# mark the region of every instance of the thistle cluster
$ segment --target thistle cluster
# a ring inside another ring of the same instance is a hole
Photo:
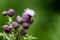
[[[24,36],[28,33],[26,32],[27,30],[25,29],[29,29],[30,26],[34,21],[32,17],[35,15],[35,12],[32,10],[28,8],[26,9],[25,9],[21,17],[20,15],[16,16],[16,20],[15,21],[11,21],[9,25],[7,24],[3,26],[3,28],[6,34],[7,32],[8,34],[12,32],[13,28],[16,32],[16,30],[19,30],[15,33],[20,32],[18,33]],[[8,11],[3,11],[2,14],[4,16],[9,16],[11,18],[14,16],[15,12],[13,9],[9,9]]]

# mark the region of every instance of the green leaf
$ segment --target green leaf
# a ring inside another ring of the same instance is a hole
[[[38,39],[36,37],[28,36],[32,39]]]
[[[11,40],[10,39],[6,34],[4,31],[4,36],[7,40]]]
[[[36,37],[31,36],[27,34],[26,36],[23,36],[24,40],[28,40],[37,39]]]

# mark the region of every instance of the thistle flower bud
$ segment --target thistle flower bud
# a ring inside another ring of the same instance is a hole
[[[25,30],[21,30],[20,34],[21,32],[21,35],[25,36],[27,34]]]
[[[27,20],[26,23],[28,23],[30,26],[34,21],[32,18],[31,20]]]
[[[19,16],[17,16],[16,19],[17,22],[21,24],[22,24],[22,18]]]
[[[34,21],[32,18],[30,22],[31,22],[31,25]]]
[[[9,16],[13,16],[14,14],[14,10],[13,9],[9,9],[8,12],[8,13]]]
[[[19,25],[17,22],[12,22],[12,27],[16,29]]]
[[[28,29],[29,28],[29,24],[27,23],[23,23],[23,25],[22,25],[24,29]]]
[[[8,25],[4,25],[3,28],[6,33],[9,33],[10,31],[10,29]]]
[[[3,11],[2,14],[4,16],[8,15],[7,14],[7,11]]]
[[[25,23],[27,20],[31,20],[32,16],[36,15],[35,14],[35,12],[31,9],[27,8],[23,14],[22,17],[22,19]]]

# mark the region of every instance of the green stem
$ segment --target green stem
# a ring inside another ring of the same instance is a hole
[[[19,34],[19,32],[18,32],[15,40],[18,40]]]

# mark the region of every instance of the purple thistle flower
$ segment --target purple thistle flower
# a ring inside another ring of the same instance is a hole
[[[29,28],[29,24],[27,23],[23,23],[23,25],[22,25],[24,29],[28,29]]]
[[[13,16],[14,14],[14,10],[13,9],[9,9],[8,12],[8,13],[9,16]]]
[[[10,29],[8,25],[4,25],[3,28],[6,33],[9,33],[10,31]]]
[[[3,11],[2,14],[4,16],[8,15],[7,14],[7,11]]]
[[[35,12],[31,9],[27,8],[23,14],[22,16],[22,20],[25,22],[31,20],[32,16],[36,15],[35,14]]]
[[[21,30],[20,34],[21,32],[21,35],[25,36],[27,34],[25,30]]]
[[[17,22],[12,22],[12,27],[16,29],[19,25]]]
[[[34,10],[27,8],[26,7],[24,14],[29,14],[30,16],[34,16],[35,14]]]

